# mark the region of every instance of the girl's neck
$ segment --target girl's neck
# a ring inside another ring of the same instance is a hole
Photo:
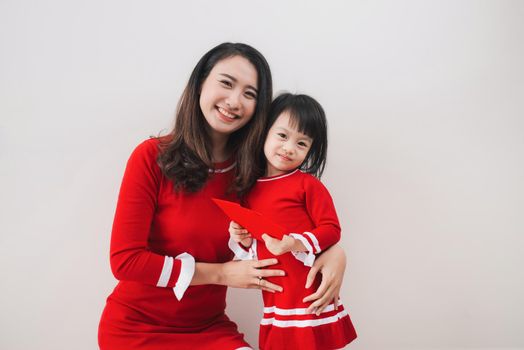
[[[267,177],[272,177],[282,175],[289,173],[290,173],[296,170],[296,168],[288,171],[285,171],[279,170],[273,167],[269,164],[267,164],[265,174],[264,176]]]

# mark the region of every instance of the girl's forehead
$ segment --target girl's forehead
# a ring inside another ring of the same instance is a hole
[[[297,119],[291,117],[290,113],[288,111],[284,111],[278,116],[273,125],[272,128],[279,129],[296,133],[297,134],[301,137],[312,139],[309,136],[303,133],[298,130],[299,124]]]

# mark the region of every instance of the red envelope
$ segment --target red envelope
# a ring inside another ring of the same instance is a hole
[[[255,211],[241,206],[240,204],[228,201],[212,198],[212,199],[231,220],[236,222],[248,230],[255,239],[262,240],[261,235],[265,233],[280,240],[286,232],[285,228],[265,218],[259,213]]]

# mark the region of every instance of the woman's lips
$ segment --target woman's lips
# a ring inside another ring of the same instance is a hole
[[[225,109],[221,107],[217,106],[218,116],[219,114],[220,119],[226,122],[230,122],[229,123],[239,118],[239,116],[232,113]]]

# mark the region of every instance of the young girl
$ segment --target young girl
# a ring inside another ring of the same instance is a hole
[[[338,300],[324,309],[308,312],[309,303],[304,302],[304,298],[311,293],[305,287],[307,274],[317,255],[340,239],[340,226],[332,200],[327,190],[316,177],[320,177],[325,166],[327,149],[327,130],[325,114],[319,103],[309,96],[286,93],[275,99],[270,108],[268,129],[264,147],[265,176],[259,179],[245,200],[246,206],[259,212],[269,219],[285,227],[289,233],[279,240],[263,234],[264,242],[258,242],[250,236],[248,231],[233,221],[229,226],[230,237],[229,246],[241,260],[271,258],[278,255],[279,264],[273,267],[286,270],[286,277],[271,277],[266,279],[283,287],[283,293],[277,293],[263,288],[264,316],[261,322],[259,337],[259,349],[340,349],[357,337],[349,316]],[[317,279],[312,287],[316,289],[321,282]]]

